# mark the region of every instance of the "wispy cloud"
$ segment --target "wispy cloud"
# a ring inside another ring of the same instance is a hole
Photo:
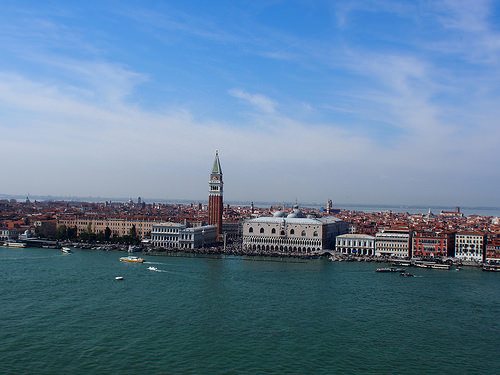
[[[213,150],[220,149],[224,167],[228,199],[283,200],[318,200],[426,203],[474,203],[498,201],[496,187],[500,182],[496,157],[500,129],[497,125],[500,75],[496,59],[496,33],[488,22],[491,9],[486,1],[468,16],[468,3],[441,2],[438,7],[427,2],[405,5],[399,2],[359,1],[346,11],[343,27],[326,37],[305,37],[299,33],[260,25],[256,18],[238,27],[184,11],[160,12],[145,11],[118,16],[117,23],[134,19],[133,35],[159,52],[166,47],[165,38],[187,48],[175,71],[184,74],[181,80],[165,71],[178,57],[176,48],[168,49],[170,59],[149,61],[136,49],[129,60],[121,54],[103,53],[100,48],[111,43],[106,32],[98,44],[83,31],[40,16],[32,29],[28,21],[21,25],[0,24],[0,45],[13,62],[0,61],[0,158],[7,161],[17,154],[15,163],[4,164],[4,174],[20,176],[19,170],[30,171],[30,178],[12,178],[2,184],[7,193],[27,191],[43,194],[128,195],[203,199],[206,195],[206,176]],[[419,36],[417,22],[415,34],[404,39],[404,47],[380,36],[383,49],[351,37],[351,20],[367,7],[371,17],[380,12],[409,20],[430,16],[432,21],[420,19],[422,29],[430,25],[440,31],[435,38],[444,48]],[[222,64],[213,80],[199,83],[213,58]],[[215,115],[200,115],[202,106],[230,108]],[[145,93],[156,97],[159,92],[157,110],[145,105]],[[172,82],[174,97],[161,96],[162,85]],[[182,65],[196,60],[196,69],[185,71]],[[463,180],[464,170],[474,174],[475,179]],[[191,98],[203,91],[202,105]],[[468,52],[467,48],[476,36],[480,42]],[[189,94],[182,98],[175,97],[186,86]],[[466,63],[454,60],[457,55],[466,57]],[[151,94],[146,90],[162,79]],[[258,70],[251,59],[260,59]]]
[[[252,94],[240,89],[231,89],[228,93],[232,96],[241,100],[249,104],[258,110],[267,113],[276,113],[277,103],[266,96],[261,94]]]

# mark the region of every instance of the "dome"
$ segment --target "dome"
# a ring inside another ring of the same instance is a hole
[[[273,213],[273,217],[285,217],[285,212],[281,211],[277,211]]]
[[[296,208],[294,208],[292,212],[293,213],[288,214],[287,218],[304,218],[304,215],[300,209]]]

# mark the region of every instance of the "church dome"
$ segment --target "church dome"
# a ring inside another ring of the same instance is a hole
[[[296,207],[296,208],[292,209],[294,210],[289,214],[288,214],[287,218],[304,218],[304,215],[301,210]]]
[[[273,217],[285,217],[286,213],[285,215],[285,212],[281,211],[277,211],[273,213]]]

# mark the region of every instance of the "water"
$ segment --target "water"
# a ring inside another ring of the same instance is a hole
[[[500,275],[471,268],[459,271],[411,270],[420,277],[403,278],[395,274],[378,274],[373,271],[379,265],[360,263],[333,263],[323,260],[281,262],[265,258],[145,257],[150,264],[128,264],[117,261],[123,254],[116,252],[75,251],[72,255],[62,255],[55,249],[0,249],[0,373],[75,374],[119,373],[124,374],[264,374],[400,373],[411,374],[434,373],[500,373]],[[147,271],[149,265],[154,265],[161,272]],[[124,275],[124,282],[114,279]]]

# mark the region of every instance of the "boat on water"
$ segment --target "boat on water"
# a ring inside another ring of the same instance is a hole
[[[118,281],[123,280],[124,280],[124,277],[122,276],[118,276],[114,278],[116,279],[114,280],[120,280]]]
[[[399,276],[406,277],[412,277],[416,276],[408,272],[403,272],[399,274],[401,275]]]
[[[154,271],[158,271],[158,268],[156,267],[151,266],[147,268],[149,269],[147,270]]]
[[[451,267],[451,265],[447,264],[432,264],[431,267],[431,269],[438,269],[449,270]]]
[[[63,254],[70,254],[72,252],[70,248],[68,247],[62,247],[61,250]]]
[[[4,244],[4,246],[8,247],[17,248],[24,248],[26,247],[26,243],[13,241],[6,241]]]
[[[493,272],[500,272],[500,265],[484,265],[483,264],[482,271]]]
[[[448,264],[430,263],[415,263],[415,266],[419,268],[434,269],[449,270],[451,267],[452,266]]]
[[[144,259],[139,257],[133,256],[128,256],[126,257],[121,257],[119,260],[122,262],[141,263],[145,262],[144,261]]]
[[[403,268],[389,267],[385,268],[378,268],[377,267],[376,272],[385,273],[401,273],[407,271]]]

